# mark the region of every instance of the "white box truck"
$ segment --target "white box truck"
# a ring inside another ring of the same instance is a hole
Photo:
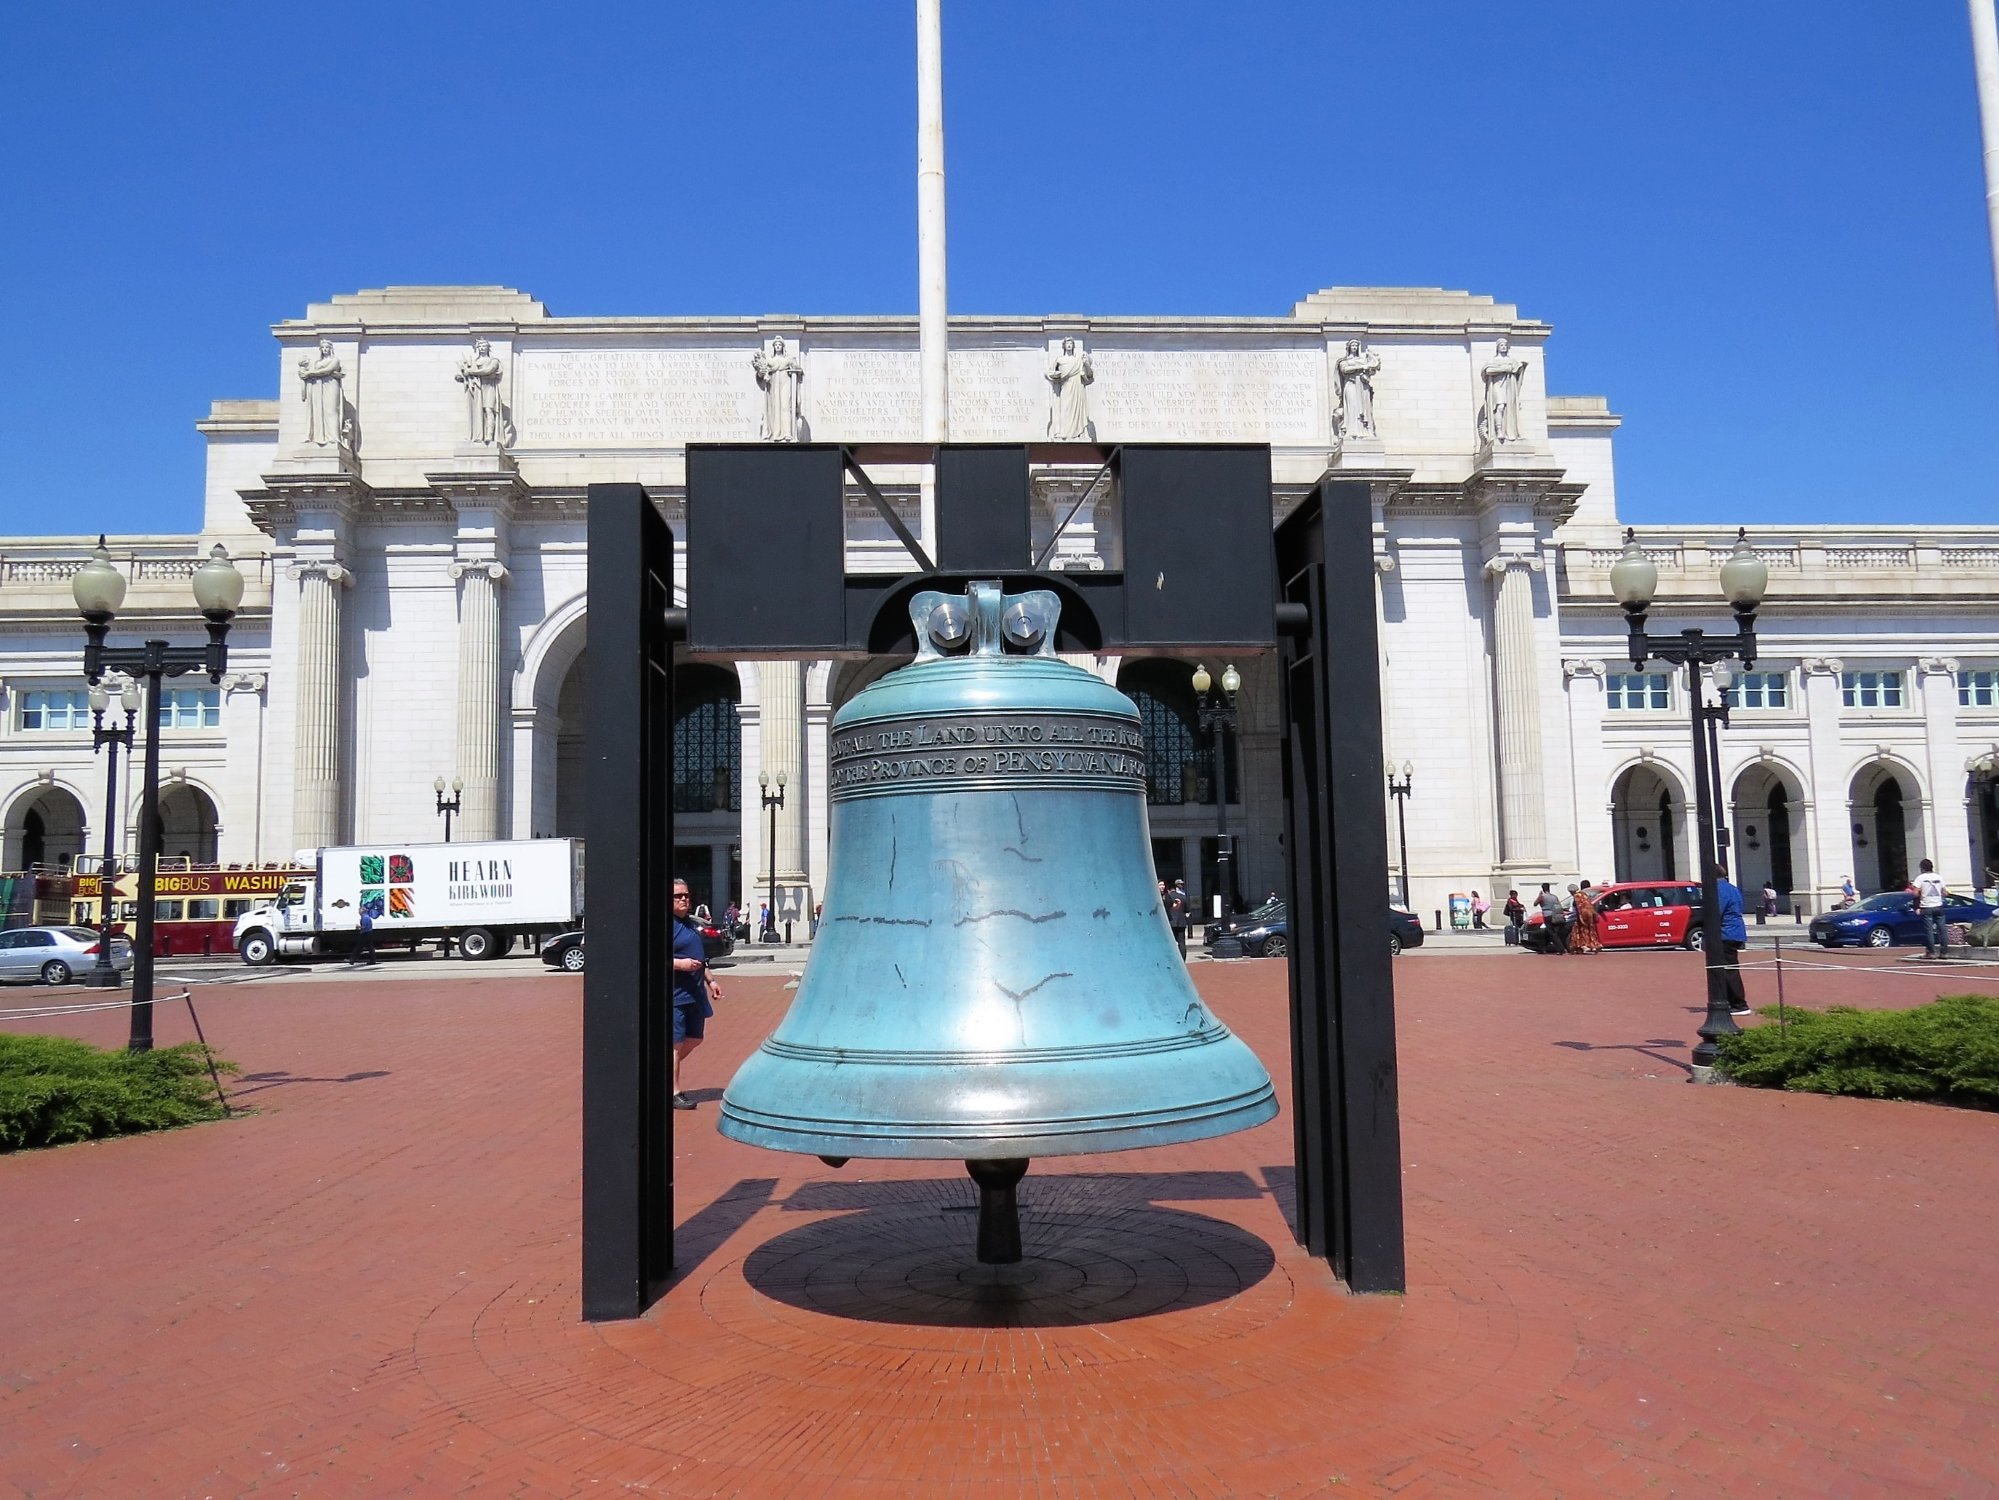
[[[295,863],[314,872],[238,918],[234,928],[235,946],[244,963],[261,966],[288,958],[345,955],[359,948],[361,914],[370,915],[377,946],[427,939],[454,940],[463,959],[481,960],[506,954],[516,939],[580,927],[583,913],[583,845],[569,838],[447,844],[393,844],[300,850]]]

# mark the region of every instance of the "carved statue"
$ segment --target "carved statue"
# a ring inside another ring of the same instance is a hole
[[[316,446],[338,445],[348,440],[343,389],[343,367],[334,352],[331,339],[321,338],[316,356],[302,357],[298,364],[301,383],[300,399],[307,406],[307,442]]]
[[[468,403],[468,436],[472,443],[505,446],[500,394],[503,368],[499,359],[492,355],[489,341],[483,338],[475,341],[473,355],[460,363],[454,379],[465,387]]]
[[[1364,348],[1358,338],[1347,341],[1346,355],[1335,364],[1339,387],[1338,403],[1333,410],[1334,434],[1342,440],[1375,436],[1373,377],[1382,367],[1379,356]]]
[[[802,439],[800,395],[804,373],[799,355],[787,351],[784,338],[775,337],[768,350],[758,350],[752,361],[758,385],[765,392],[762,438],[776,442],[796,442]]]
[[[1482,368],[1484,396],[1478,420],[1478,435],[1484,443],[1495,445],[1519,440],[1518,407],[1522,377],[1526,364],[1526,360],[1510,356],[1510,341],[1502,338],[1497,345],[1496,357]]]
[[[1087,387],[1094,381],[1093,365],[1087,352],[1080,351],[1074,338],[1064,338],[1060,355],[1051,358],[1044,375],[1054,390],[1047,430],[1049,438],[1060,440],[1089,440],[1094,436],[1088,413]]]

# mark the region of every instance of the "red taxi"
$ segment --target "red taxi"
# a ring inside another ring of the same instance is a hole
[[[1680,946],[1697,950],[1703,945],[1699,918],[1701,890],[1697,881],[1625,881],[1591,889],[1598,913],[1597,934],[1605,948]],[[1550,946],[1541,911],[1531,904],[1522,939],[1524,945],[1546,953]]]

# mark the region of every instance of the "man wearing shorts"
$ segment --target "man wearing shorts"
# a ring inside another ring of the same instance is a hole
[[[691,892],[685,882],[675,881],[673,891],[672,967],[673,971],[673,1107],[678,1110],[693,1110],[696,1104],[681,1091],[681,1064],[705,1036],[705,1020],[714,1014],[710,999],[720,997],[719,985],[708,976],[702,935],[689,919],[692,908]]]

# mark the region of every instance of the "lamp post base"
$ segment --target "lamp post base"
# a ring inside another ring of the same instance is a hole
[[[83,987],[97,989],[122,987],[122,977],[116,969],[109,966],[91,968],[84,973],[80,981]]]

